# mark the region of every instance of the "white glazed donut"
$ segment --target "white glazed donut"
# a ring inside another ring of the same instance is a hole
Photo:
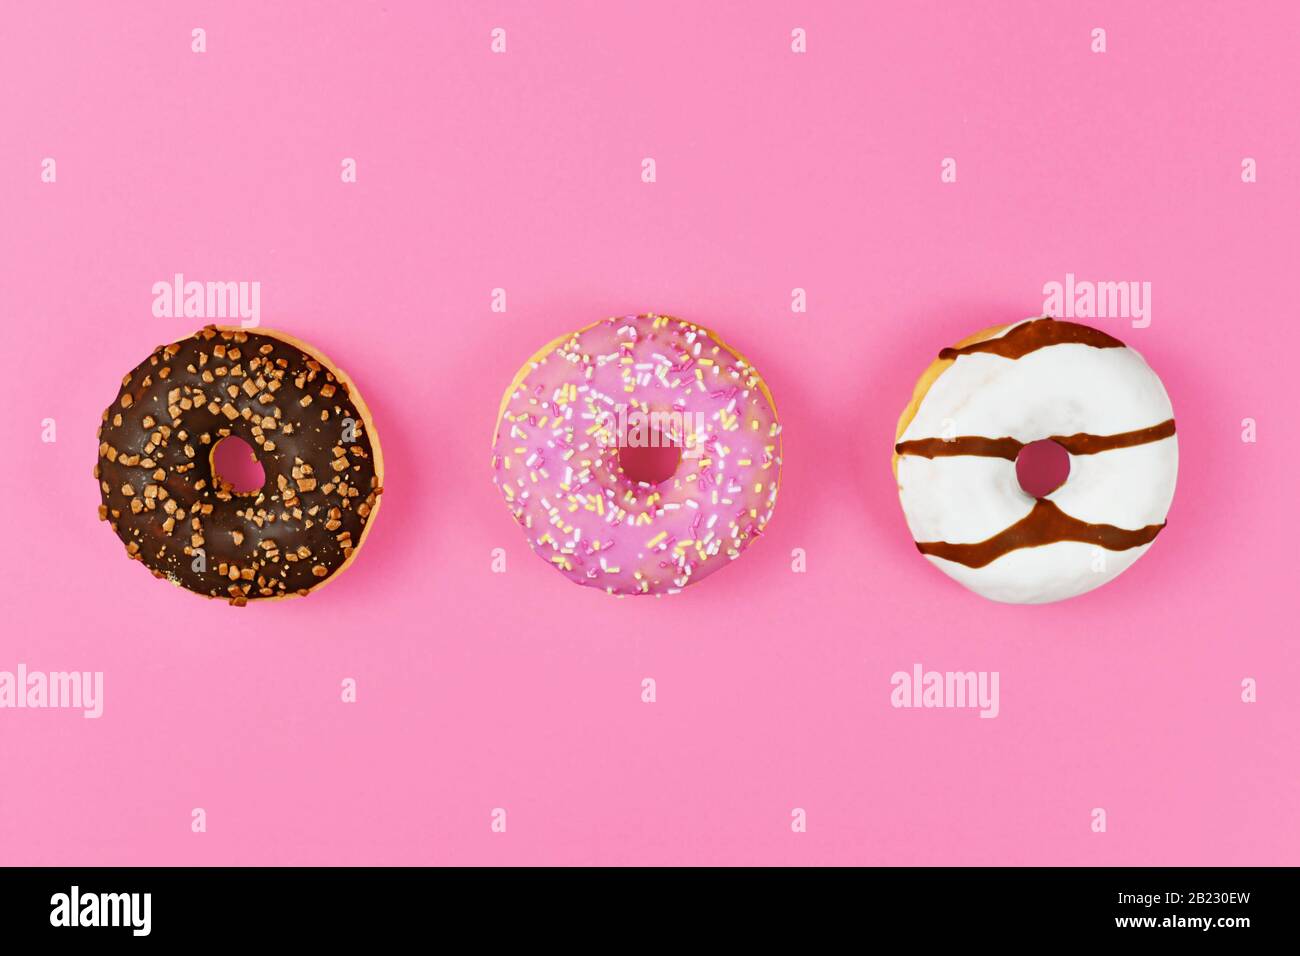
[[[924,372],[897,426],[894,465],[903,511],[919,551],[949,576],[988,599],[1016,604],[1047,603],[1083,594],[1115,578],[1145,552],[1164,524],[1175,490],[1178,454],[1171,402],[1159,378],[1136,351],[1097,329],[1044,317],[983,331],[947,350]],[[1070,452],[1070,476],[1059,488],[1037,500],[1020,489],[1014,461],[1023,445],[1050,438]]]

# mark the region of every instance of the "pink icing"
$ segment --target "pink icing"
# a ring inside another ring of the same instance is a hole
[[[766,527],[776,503],[781,464],[780,425],[755,369],[705,329],[668,316],[643,315],[610,318],[574,333],[528,366],[507,399],[494,439],[493,474],[515,519],[525,528],[531,548],[573,581],[617,594],[668,594],[696,582],[738,557]],[[655,485],[632,481],[619,465],[618,445],[643,440],[651,428],[636,432],[636,422],[659,424],[664,440],[680,447],[683,455],[673,476]]]

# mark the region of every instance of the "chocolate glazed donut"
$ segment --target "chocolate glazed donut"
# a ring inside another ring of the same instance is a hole
[[[341,572],[359,552],[384,490],[382,452],[367,408],[349,379],[309,346],[281,333],[208,326],[189,338],[159,348],[124,378],[117,396],[103,416],[95,475],[101,490],[100,519],[108,521],[132,558],[141,561],[154,575],[193,592],[241,606],[249,601],[307,594]],[[266,478],[263,488],[240,494],[214,474],[212,455],[218,442],[235,435],[253,446]]]

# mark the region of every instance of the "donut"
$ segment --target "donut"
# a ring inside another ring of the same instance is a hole
[[[1144,554],[1165,524],[1177,481],[1178,450],[1172,406],[1161,380],[1137,352],[1109,334],[1084,325],[1042,317],[984,330],[942,351],[921,377],[897,425],[893,462],[903,513],[918,550],[949,576],[987,599],[1014,604],[1049,603],[1085,593],[1115,578]],[[1069,455],[1070,475],[1056,490],[1035,499],[1018,484],[1015,461],[1024,446],[1047,438],[1064,447]]]
[[[102,497],[99,513],[125,545],[128,556],[179,587],[241,607],[251,601],[309,594],[337,576],[358,555],[379,506],[383,485],[383,456],[369,411],[352,382],[317,350],[281,332],[208,326],[190,337],[158,348],[123,378],[115,400],[103,413],[95,473]],[[213,455],[218,442],[235,435],[251,445],[267,479],[262,488],[241,494],[214,472]]]
[[[753,365],[708,329],[670,316],[645,314],[608,318],[559,337],[535,353],[518,372],[501,400],[493,442],[492,475],[513,517],[525,530],[531,549],[572,581],[617,595],[672,594],[703,579],[740,556],[765,531],[774,509],[781,471],[781,431],[771,393]],[[627,449],[649,446],[676,449],[677,461],[672,474],[655,482],[627,472]]]

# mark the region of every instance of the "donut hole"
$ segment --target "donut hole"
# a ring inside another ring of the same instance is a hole
[[[656,485],[672,477],[679,469],[682,449],[656,430],[651,433],[649,443],[620,445],[618,449],[618,463],[624,475],[631,481],[651,485]]]
[[[1036,499],[1044,497],[1057,489],[1064,483],[1070,472],[1070,456],[1065,448],[1050,438],[1026,444],[1020,451],[1015,462],[1017,476],[1021,489]]]
[[[213,448],[211,459],[214,480],[217,485],[228,485],[234,494],[249,494],[260,491],[265,483],[265,473],[251,445],[239,437],[229,436],[220,439]]]

